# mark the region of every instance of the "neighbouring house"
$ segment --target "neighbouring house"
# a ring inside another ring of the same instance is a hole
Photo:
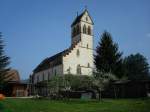
[[[34,69],[32,74],[30,76],[30,83],[31,81],[32,85],[30,85],[30,90],[31,94],[35,92],[36,90],[36,88],[34,88],[37,83],[47,80],[49,80],[52,76],[57,75],[68,74],[72,74],[77,75],[75,74],[86,75],[91,75],[93,72],[94,67],[93,58],[93,39],[94,41],[93,26],[94,24],[92,18],[86,8],[80,15],[77,15],[77,16],[71,25],[71,44],[69,48],[53,56],[49,57],[45,59]]]
[[[7,79],[8,81],[8,85],[7,83],[6,89],[4,93],[6,96],[15,97],[21,97],[28,96],[28,89],[29,81],[27,80],[20,80],[20,78],[19,74],[17,70],[10,70],[8,73],[9,78]]]
[[[103,92],[102,96],[108,98],[108,97],[111,98],[132,98],[147,97],[150,93],[150,80],[133,81],[129,80],[126,80],[122,81],[116,81],[110,84],[110,86],[104,91]]]

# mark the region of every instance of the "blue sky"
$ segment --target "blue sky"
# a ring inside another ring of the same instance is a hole
[[[80,14],[83,11],[85,6],[87,6],[90,14],[95,24],[94,27],[94,34],[95,46],[96,46],[100,36],[104,30],[108,31],[112,34],[114,41],[119,44],[119,50],[124,52],[124,57],[132,53],[141,53],[146,56],[150,64],[150,0],[0,0],[0,32],[3,33],[6,46],[6,54],[11,57],[11,67],[18,70],[20,74],[22,79],[27,79],[32,71],[43,59],[63,50],[70,46],[71,36],[70,26],[76,16],[77,10]]]

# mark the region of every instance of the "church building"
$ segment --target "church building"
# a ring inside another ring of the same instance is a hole
[[[94,65],[93,60],[93,37],[93,26],[94,24],[91,17],[88,12],[86,8],[80,15],[77,15],[77,16],[71,25],[71,44],[69,48],[51,57],[49,57],[45,59],[33,70],[32,79],[34,84],[45,80],[49,80],[52,76],[57,75],[67,74],[80,75],[91,75],[93,72]]]

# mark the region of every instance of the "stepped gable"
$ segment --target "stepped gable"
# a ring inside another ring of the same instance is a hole
[[[70,55],[68,54],[72,52],[71,51],[76,47],[76,45],[81,41],[74,43],[76,44],[71,45],[71,47],[66,50],[63,54],[63,56]]]
[[[69,55],[70,52],[74,49],[78,42],[77,43],[73,45],[69,48],[55,55],[54,55],[51,57],[45,59],[35,68],[33,72],[35,73],[40,72],[40,71],[45,70],[51,67],[52,67],[62,64],[62,57],[65,56]]]

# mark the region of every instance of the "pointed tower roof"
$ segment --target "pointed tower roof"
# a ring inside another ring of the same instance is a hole
[[[92,22],[93,25],[94,23],[87,9],[85,9],[84,12],[83,12],[79,15],[77,15],[77,16],[71,25],[71,27],[75,25],[76,23],[80,22],[81,19],[86,12],[87,12]]]

